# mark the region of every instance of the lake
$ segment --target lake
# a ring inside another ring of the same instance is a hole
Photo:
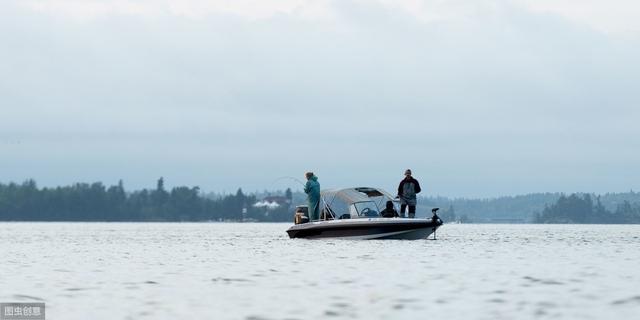
[[[398,240],[374,240],[366,241],[289,239],[285,232],[290,224],[236,223],[17,223],[0,223],[0,302],[45,302],[47,319],[401,319],[606,319],[637,319],[640,312],[640,225],[511,225],[447,224],[438,229],[437,240],[402,241]]]

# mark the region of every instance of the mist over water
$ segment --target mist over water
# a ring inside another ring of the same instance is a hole
[[[366,241],[289,239],[285,232],[290,224],[188,223],[0,223],[0,302],[25,301],[46,302],[47,319],[352,319],[422,319],[431,317],[453,319],[631,319],[640,313],[640,225],[444,225],[437,233],[438,240],[402,241],[378,240]]]

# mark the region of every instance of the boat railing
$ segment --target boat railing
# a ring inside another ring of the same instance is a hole
[[[322,196],[321,199],[324,205],[322,211],[320,212],[320,216],[318,221],[334,220],[335,218],[335,214],[328,204],[327,203],[325,197]],[[331,219],[327,219],[327,213],[331,215]]]

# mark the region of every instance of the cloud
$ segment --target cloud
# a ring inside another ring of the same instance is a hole
[[[0,39],[5,45],[0,54],[0,138],[22,144],[3,144],[1,166],[15,169],[8,178],[16,180],[32,177],[54,184],[81,179],[124,179],[139,187],[163,174],[176,183],[197,184],[208,190],[263,189],[276,177],[309,170],[318,171],[325,186],[392,185],[407,166],[421,173],[434,194],[479,195],[547,190],[578,191],[589,176],[601,190],[626,190],[640,174],[631,164],[640,159],[637,143],[628,138],[637,135],[640,97],[635,89],[640,78],[640,44],[629,32],[635,22],[617,21],[630,28],[599,29],[602,21],[581,22],[569,16],[565,2],[536,4],[520,1],[288,1],[278,2],[130,1],[23,1],[4,4],[0,14]]]
[[[202,19],[210,15],[226,14],[253,20],[270,18],[279,15],[296,15],[306,18],[319,18],[326,17],[330,1],[324,0],[305,1],[301,0],[258,1],[254,0],[216,0],[212,1],[200,0],[164,0],[159,1],[153,0],[89,0],[85,1],[71,0],[28,0],[21,1],[21,5],[39,12],[67,17],[73,19],[85,21],[103,18],[107,16],[120,15],[150,17],[173,16],[195,19]]]
[[[554,14],[574,22],[583,24],[606,33],[639,33],[640,23],[636,18],[640,13],[640,4],[633,0],[615,0],[611,1],[591,0],[487,0],[473,1],[453,0],[449,1],[433,0],[389,0],[367,1],[295,0],[162,0],[82,0],[24,0],[16,2],[21,6],[40,12],[80,20],[89,20],[100,19],[106,16],[121,15],[149,17],[176,16],[197,19],[203,19],[210,15],[226,14],[253,20],[270,19],[279,15],[295,16],[302,19],[320,20],[333,19],[339,14],[337,8],[347,2],[360,7],[373,6],[380,6],[390,11],[402,12],[424,22],[445,21],[457,21],[476,18],[477,16],[498,13],[508,6],[523,7],[534,12]]]
[[[521,2],[534,12],[539,12],[556,14],[571,21],[589,26],[596,30],[610,34],[631,34],[637,36],[640,31],[640,22],[637,18],[640,14],[640,5],[637,1],[631,0],[602,1],[596,0],[522,0]]]

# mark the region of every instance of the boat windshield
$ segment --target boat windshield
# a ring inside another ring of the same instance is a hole
[[[333,190],[323,190],[321,193],[321,212],[325,211],[330,212],[334,219],[353,219],[371,217],[380,217],[380,213],[386,206],[386,201],[396,202],[391,195],[381,189],[365,187],[359,187],[357,188],[349,188]]]
[[[358,217],[379,217],[380,215],[377,207],[374,201],[367,201],[365,202],[357,202],[353,204],[353,208],[354,208]]]

